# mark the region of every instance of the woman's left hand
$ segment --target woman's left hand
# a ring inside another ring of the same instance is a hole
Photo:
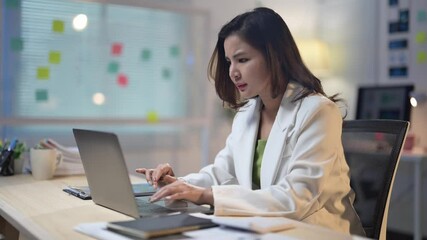
[[[164,198],[168,200],[187,200],[192,202],[196,204],[206,204],[213,205],[213,196],[211,188],[204,188],[192,185],[180,180],[175,180],[177,179],[168,175],[164,177],[163,181],[169,184],[160,188],[150,199],[151,202],[154,202]]]

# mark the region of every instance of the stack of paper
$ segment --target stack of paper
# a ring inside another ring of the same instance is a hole
[[[52,148],[57,150],[62,153],[63,158],[61,163],[56,170],[55,175],[55,176],[64,175],[84,174],[84,171],[80,156],[77,147],[66,147],[60,144],[53,140],[48,138],[49,139],[42,139],[40,142],[41,145],[48,148]]]
[[[62,151],[63,153],[63,158],[62,162],[58,167],[55,172],[55,176],[62,175],[85,174],[84,173],[84,171],[82,163],[80,158],[75,158],[71,156],[76,153],[78,154],[78,149],[76,148],[70,148],[72,147],[68,148],[67,147],[67,151]]]

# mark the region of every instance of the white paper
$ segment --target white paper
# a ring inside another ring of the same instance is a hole
[[[191,239],[206,240],[215,240],[219,239],[224,240],[295,240],[298,238],[291,237],[281,234],[271,233],[262,235],[250,232],[243,231],[239,231],[234,229],[219,227],[211,228],[205,229],[186,232],[182,234],[188,237],[191,237]]]
[[[266,233],[286,230],[295,227],[293,221],[289,219],[281,217],[218,217],[211,220],[220,225],[231,227],[248,230],[253,231],[260,233]]]
[[[214,227],[216,228],[210,228],[199,230],[184,232],[183,235],[193,238],[198,239],[214,240],[218,239],[225,240],[252,240],[259,239],[260,235],[253,233],[249,232],[237,231],[232,229],[226,228]]]
[[[78,225],[74,227],[74,231],[75,230],[86,235],[93,237],[100,240],[133,240],[130,238],[128,238],[123,235],[118,234],[111,231],[107,230],[107,222],[96,222],[94,223],[83,223]]]

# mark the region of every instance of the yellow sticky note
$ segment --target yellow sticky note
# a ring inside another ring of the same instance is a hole
[[[53,20],[52,23],[52,30],[53,32],[62,33],[64,32],[64,22],[60,20]]]
[[[49,54],[49,63],[54,64],[59,64],[61,61],[61,53],[58,51],[50,51]]]
[[[425,43],[427,38],[426,36],[426,32],[419,32],[416,34],[416,38],[415,39],[418,44]]]
[[[153,111],[149,111],[147,114],[147,121],[150,123],[156,123],[160,120],[159,119],[157,112]]]
[[[48,67],[39,67],[37,70],[37,79],[41,80],[45,80],[49,79],[50,75],[50,71]]]
[[[426,63],[427,61],[427,53],[424,51],[419,51],[417,54],[417,63],[421,64],[422,63]]]

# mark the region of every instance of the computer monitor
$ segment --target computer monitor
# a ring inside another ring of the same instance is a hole
[[[356,119],[393,119],[410,121],[411,106],[410,103],[410,92],[414,90],[414,85],[401,85],[399,86],[369,86],[359,87],[358,92],[358,97]]]

